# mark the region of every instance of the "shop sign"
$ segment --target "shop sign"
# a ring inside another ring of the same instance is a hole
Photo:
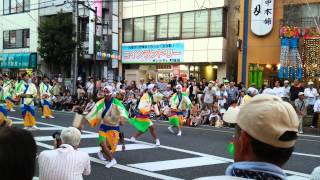
[[[254,34],[258,36],[262,36],[266,35],[272,31],[273,26],[274,6],[274,0],[252,0],[251,7],[251,30]]]
[[[112,68],[118,68],[118,60],[116,59],[112,59]]]
[[[153,44],[131,45],[123,45],[122,48],[122,63],[126,64],[130,64],[137,63],[135,64],[152,63],[179,63],[183,62],[184,56],[184,43],[171,43],[169,44]]]

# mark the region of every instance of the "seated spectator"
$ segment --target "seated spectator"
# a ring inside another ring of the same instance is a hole
[[[212,108],[211,114],[210,114],[209,118],[210,126],[215,126],[216,122],[221,120],[221,116],[220,115],[218,102],[215,102]]]
[[[61,135],[61,145],[57,144],[56,149],[52,150],[46,150],[41,152],[38,159],[39,167],[39,179],[44,180],[63,179],[67,180],[68,179],[83,179],[82,175],[89,175],[91,171],[90,160],[89,156],[87,153],[77,150],[79,146],[81,134],[79,130],[73,127],[69,127],[62,130]]]
[[[192,99],[191,104],[192,102],[192,105],[190,111],[190,116],[191,124],[199,124],[198,120],[199,121],[200,120],[200,123],[201,121],[201,115],[200,118],[200,119],[199,118],[196,118],[201,114],[199,113],[200,111],[200,105],[196,103],[196,99]]]
[[[65,93],[62,98],[62,103],[61,101],[62,105],[62,110],[66,110],[67,111],[71,110],[71,109],[73,106],[74,105],[72,101],[72,97],[69,91],[65,92]]]
[[[200,111],[197,112],[192,115],[191,116],[191,126],[195,127],[201,124],[202,122],[202,118],[200,113],[198,112]]]
[[[87,104],[83,113],[84,114],[88,114],[94,106],[95,104],[94,100],[91,98]]]
[[[35,163],[37,148],[36,144],[31,133],[25,130],[21,129],[14,128],[2,127],[0,130],[0,168],[1,174],[0,179],[7,180],[16,180],[20,179],[27,180],[32,180],[34,175],[35,167]]]
[[[299,123],[298,118],[294,109],[289,103],[282,101],[282,99],[278,97],[270,95],[258,95],[250,100],[247,104],[242,107],[237,117],[236,123],[237,123],[233,140],[233,144],[234,148],[229,149],[234,158],[235,163],[231,164],[226,171],[226,175],[252,179],[286,179],[286,173],[281,169],[291,156],[298,136],[298,129]]]
[[[210,110],[208,107],[209,106],[205,106],[203,110],[202,110],[200,114],[202,119],[201,120],[200,124],[204,124],[209,120]]]
[[[72,112],[77,112],[81,114],[82,114],[82,113],[85,109],[87,102],[87,98],[85,94],[85,91],[81,91],[83,92],[80,92],[80,95],[79,100],[78,98],[75,104],[72,109]]]

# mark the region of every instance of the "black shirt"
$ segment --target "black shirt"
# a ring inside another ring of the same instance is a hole
[[[291,86],[290,91],[290,100],[293,101],[298,98],[298,93],[300,92],[304,92],[304,88],[303,87],[299,87]]]

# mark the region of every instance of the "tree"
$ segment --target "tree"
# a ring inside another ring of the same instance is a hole
[[[70,72],[69,69],[71,66],[72,56],[73,50],[76,44],[72,38],[73,34],[72,13],[66,13],[60,12],[55,15],[43,17],[40,22],[39,29],[38,27],[39,33],[39,46],[38,50],[40,55],[49,66],[51,71],[57,73],[61,73],[65,74],[66,72]]]

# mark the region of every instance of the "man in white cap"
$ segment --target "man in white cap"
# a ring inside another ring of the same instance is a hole
[[[133,118],[129,119],[129,123],[133,125],[136,128],[137,132],[134,136],[131,137],[131,141],[135,141],[136,139],[137,138],[143,134],[149,129],[151,134],[155,140],[156,146],[160,146],[160,141],[157,136],[155,129],[155,127],[151,119],[151,113],[157,108],[157,104],[154,100],[153,94],[156,92],[156,88],[154,84],[149,84],[148,86],[148,90],[146,90],[140,99],[140,100],[137,106],[138,111],[135,115],[135,118]]]
[[[306,99],[304,98],[304,94],[303,92],[299,92],[298,95],[298,99],[295,100],[294,105],[295,103],[295,107],[299,120],[299,133],[302,134],[303,132],[303,119],[304,117],[307,113],[307,108],[308,104],[306,103],[308,103]]]
[[[309,127],[314,128],[318,125],[317,124],[318,120],[320,116],[319,117],[320,113],[320,99],[319,94],[316,95],[317,99],[316,102],[315,102],[313,110],[314,110],[312,122],[312,125]]]
[[[308,102],[308,112],[311,112],[315,103],[316,99],[317,89],[312,86],[315,84],[311,81],[308,82],[308,86],[306,89],[305,87],[304,94]]]
[[[182,93],[182,87],[181,85],[177,85],[176,88],[176,92],[170,99],[170,103],[171,113],[169,117],[169,123],[172,125],[168,127],[168,129],[169,131],[174,134],[175,133],[173,129],[174,128],[178,128],[178,131],[177,136],[181,136],[182,134],[182,128],[184,116],[184,114],[187,110],[191,108],[191,102],[188,96],[184,93]]]
[[[241,108],[236,121],[235,133],[233,137],[233,141],[229,150],[232,155],[233,155],[235,163],[231,164],[226,171],[226,176],[232,176],[251,179],[286,179],[286,173],[281,169],[291,156],[296,142],[299,124],[297,115],[294,109],[291,105],[280,98],[272,95],[264,94],[255,97],[248,103]]]
[[[284,88],[283,86],[284,90],[284,94],[282,99],[287,102],[291,101],[290,100],[290,89],[289,82],[290,81],[286,80],[284,82]]]

